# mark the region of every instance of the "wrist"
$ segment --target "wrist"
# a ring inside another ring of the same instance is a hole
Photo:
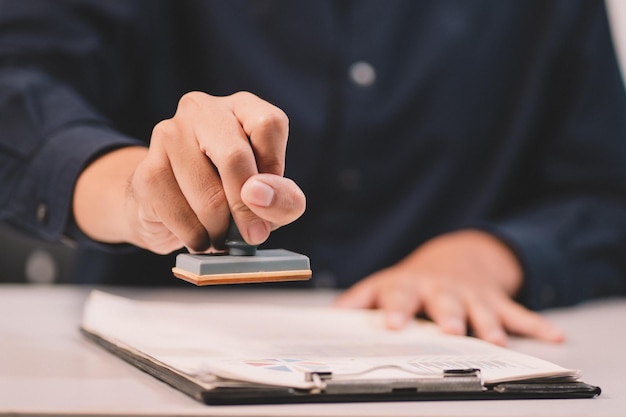
[[[465,235],[469,240],[469,244],[475,248],[475,256],[481,259],[487,273],[496,278],[506,293],[512,296],[518,293],[521,288],[523,281],[523,270],[520,262],[517,256],[514,252],[507,244],[497,237],[487,232],[480,230],[466,230],[458,232]]]
[[[116,149],[103,155],[96,159],[85,168],[78,178],[75,186],[72,206],[75,219],[78,226],[87,236],[94,240],[106,243],[122,243],[130,241],[127,208],[129,182],[137,166],[147,156],[147,148],[134,146]]]

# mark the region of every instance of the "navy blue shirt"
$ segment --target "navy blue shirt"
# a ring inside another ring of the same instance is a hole
[[[602,1],[235,1],[99,1],[6,1],[0,1],[0,219],[42,239],[70,238],[92,255],[83,257],[87,269],[79,268],[79,279],[121,283],[172,283],[173,257],[125,253],[125,249],[93,243],[78,231],[70,215],[73,184],[84,165],[98,155],[116,147],[148,142],[154,124],[173,115],[180,95],[193,89],[220,96],[247,89],[283,109],[291,119],[286,173],[307,193],[308,210],[300,220],[273,233],[265,247],[283,247],[310,255],[314,272],[313,285],[348,286],[371,273],[397,262],[428,239],[446,232],[470,227],[488,230],[512,247],[524,267],[525,283],[519,299],[531,308],[570,304],[592,297],[626,293],[626,101]]]

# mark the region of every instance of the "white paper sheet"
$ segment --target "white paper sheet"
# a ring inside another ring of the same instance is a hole
[[[217,376],[233,380],[299,388],[311,388],[313,383],[305,381],[305,373],[313,371],[331,371],[334,379],[411,378],[441,377],[444,369],[479,368],[486,383],[550,376],[578,376],[578,371],[566,369],[551,363],[490,344],[475,338],[445,335],[431,322],[416,320],[403,330],[393,331],[385,329],[381,312],[373,310],[348,310],[329,307],[294,307],[241,304],[194,304],[136,301],[94,290],[86,303],[82,325],[84,329],[126,349],[132,350],[180,372],[209,383]]]

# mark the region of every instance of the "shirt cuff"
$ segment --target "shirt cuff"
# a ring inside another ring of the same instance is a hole
[[[79,245],[90,245],[95,243],[80,231],[73,220],[72,211],[72,201],[75,184],[79,175],[89,162],[108,151],[125,146],[146,146],[143,142],[131,138],[114,131],[107,126],[95,125],[75,125],[54,133],[46,140],[45,144],[33,157],[18,187],[11,211],[15,213],[17,225],[28,232],[47,240],[73,241]]]
[[[515,298],[520,303],[533,310],[539,310],[559,305],[567,304],[567,295],[563,291],[563,282],[567,276],[567,272],[563,270],[565,263],[562,259],[562,255],[553,240],[547,239],[544,232],[522,220],[513,220],[501,223],[494,223],[480,224],[477,228],[494,235],[510,248],[519,260],[523,273],[523,284]]]

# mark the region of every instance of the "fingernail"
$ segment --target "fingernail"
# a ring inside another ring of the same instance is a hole
[[[388,327],[392,329],[399,329],[403,328],[406,324],[408,320],[407,316],[405,314],[398,312],[390,312],[386,314],[386,322]]]
[[[466,329],[465,324],[462,320],[454,318],[450,318],[443,322],[441,326],[444,332],[451,334],[458,335],[463,335],[466,333]]]
[[[486,338],[484,338],[488,341],[497,345],[503,346],[506,345],[507,337],[506,333],[504,331],[495,329],[491,331],[490,331]]]
[[[263,207],[268,207],[273,203],[274,197],[275,192],[273,188],[267,184],[259,180],[253,180],[249,187],[250,193],[248,201],[256,205]]]
[[[257,220],[247,227],[248,237],[251,241],[250,243],[255,245],[263,243],[267,239],[268,235],[268,231],[263,221]]]
[[[556,342],[563,342],[565,339],[565,333],[559,329],[553,328],[555,329],[552,329],[549,335],[549,340]]]

